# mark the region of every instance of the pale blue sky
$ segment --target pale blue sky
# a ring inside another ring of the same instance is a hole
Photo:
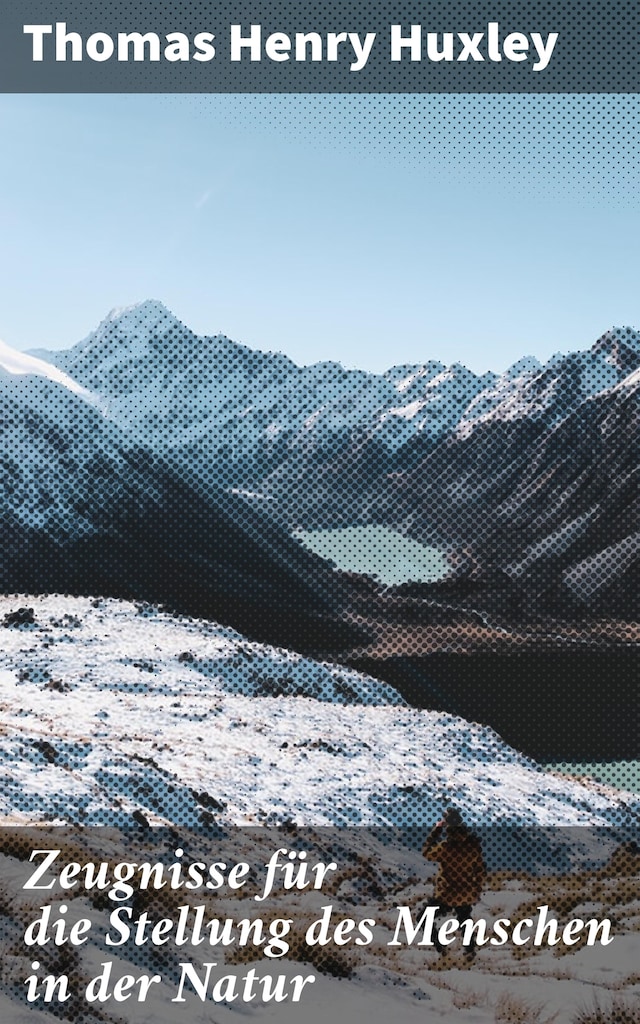
[[[459,361],[477,370],[502,367],[525,353],[545,358],[556,351],[588,346],[610,325],[640,324],[638,101],[632,97],[302,97],[2,96],[0,102],[3,159],[0,168],[0,338],[19,348],[68,346],[87,334],[110,308],[148,298],[159,298],[198,333],[222,333],[257,348],[282,350],[301,363],[330,358],[377,371],[398,362]]]

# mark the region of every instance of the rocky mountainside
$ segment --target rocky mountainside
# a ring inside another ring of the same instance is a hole
[[[178,451],[186,458],[199,462],[202,476],[204,467],[223,466],[231,483],[256,485],[281,464],[301,453],[316,453],[323,461],[361,434],[392,453],[418,432],[435,439],[449,434],[474,398],[497,381],[494,374],[476,375],[460,366],[448,368],[434,360],[422,366],[396,366],[383,375],[345,369],[334,361],[299,367],[283,354],[254,351],[223,336],[197,337],[158,302],[148,301],[129,308],[113,311],[88,338],[66,351],[37,353],[107,400],[109,417],[151,446]]]
[[[397,475],[389,492],[397,518],[412,535],[423,536],[437,518],[440,534],[467,546],[476,560],[469,578],[469,591],[504,592],[506,600],[534,611],[565,609],[565,615],[602,612],[637,620],[640,541],[640,376],[636,370],[620,383],[582,401],[550,426],[530,418],[508,420],[491,417],[469,434],[457,434],[428,454],[412,469]]]
[[[182,967],[190,964],[221,986],[207,999],[186,987],[184,1016],[203,1024],[229,1024],[250,1018],[272,1024],[326,1021],[328,1007],[336,1018],[419,1024],[426,1019],[462,1024],[494,1024],[498,1020],[578,1024],[593,1004],[599,1020],[636,1020],[638,955],[637,846],[640,796],[550,773],[507,746],[493,731],[447,714],[410,708],[372,677],[253,642],[214,623],[172,616],[156,609],[112,600],[51,596],[36,598],[20,611],[20,598],[0,598],[0,678],[3,847],[0,856],[2,890],[0,1016],[12,1024],[72,1020],[111,1024],[176,1024],[175,998]],[[550,922],[587,919],[611,923],[613,943],[542,946],[484,943],[471,963],[458,940],[442,958],[431,945],[394,939],[399,909],[433,904],[436,866],[420,856],[424,839],[447,805],[457,805],[480,839],[488,873],[473,913],[477,922],[524,922],[548,906]],[[254,902],[276,850],[334,866],[322,891],[276,887],[265,902]],[[263,979],[315,978],[302,1010],[291,1002],[235,999],[250,969]],[[330,903],[334,921],[368,919],[375,930],[372,944],[310,945],[304,936]],[[86,942],[27,945],[25,938],[47,907],[54,921],[87,922]],[[25,980],[35,972],[70,979],[65,1003],[27,1002]],[[293,927],[268,934],[288,937],[283,956],[272,960],[260,934],[240,940],[242,923],[278,920]],[[223,867],[247,862],[247,887],[191,882],[205,865]],[[147,1002],[120,998],[143,973],[156,979]],[[110,997],[113,986],[89,1003],[87,986],[107,971],[119,999]],[[59,857],[33,885],[29,880],[49,848]],[[155,865],[145,886],[134,869]],[[116,921],[131,922],[129,933],[116,930]],[[134,879],[130,899],[122,881]]]
[[[406,705],[393,689],[363,674],[256,643],[214,623],[176,617],[126,602],[54,596],[30,599],[31,614],[15,615],[21,599],[0,597],[0,696],[4,712],[0,752],[5,776],[1,811],[4,819],[127,826],[135,810],[149,821],[196,827],[214,819],[224,825],[279,824],[426,827],[453,801],[474,825],[504,824],[534,826],[636,826],[640,809],[640,797],[551,774],[504,743],[492,730],[440,712],[420,711]]]
[[[347,370],[332,362],[300,367],[281,354],[254,352],[223,337],[198,338],[156,301],[112,313],[87,339],[65,352],[39,353],[102,402],[109,423],[116,424],[129,439],[172,461],[200,492],[239,492],[288,527],[332,527],[371,522],[382,523],[451,552],[457,567],[456,585],[463,593],[492,595],[494,604],[535,615],[565,607],[570,615],[600,613],[638,618],[638,370],[640,366],[640,334],[629,328],[611,330],[585,351],[552,358],[545,366],[524,357],[502,374],[476,375],[462,367],[437,363],[394,367],[382,375]]]
[[[2,461],[2,514],[0,518],[0,585],[4,592],[100,594],[164,603],[181,612],[205,615],[247,630],[256,636],[303,649],[307,643],[340,644],[359,635],[339,621],[342,597],[339,580],[324,561],[306,551],[280,527],[238,495],[210,483],[205,492],[190,485],[188,472],[140,445],[96,407],[96,401],[45,368],[29,366],[27,371],[0,373]]]

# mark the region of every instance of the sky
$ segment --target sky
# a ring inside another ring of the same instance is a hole
[[[556,352],[588,347],[610,326],[640,325],[640,291],[638,284],[640,105],[635,97],[388,96],[0,96],[0,126],[4,155],[0,170],[0,339],[18,349],[67,347],[87,335],[112,308],[155,297],[199,334],[223,333],[254,348],[283,351],[302,364],[326,359],[379,372],[396,363],[461,362],[475,370],[500,369],[527,353],[544,360]]]

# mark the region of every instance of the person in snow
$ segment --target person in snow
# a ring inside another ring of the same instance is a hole
[[[456,808],[451,807],[446,810],[442,820],[436,824],[429,834],[423,848],[423,855],[426,859],[437,862],[439,866],[435,889],[435,896],[440,916],[455,916],[460,924],[471,918],[473,905],[480,899],[486,876],[486,872],[480,840],[464,823],[461,814]],[[473,939],[465,949],[465,955],[472,958],[477,950]],[[435,944],[439,953],[444,953],[444,948],[436,937]]]

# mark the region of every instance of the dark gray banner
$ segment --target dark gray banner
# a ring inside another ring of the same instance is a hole
[[[160,5],[146,2],[97,5],[61,0],[26,0],[18,3],[2,0],[0,7],[0,90],[4,92],[112,93],[116,92],[195,93],[438,93],[636,93],[640,87],[640,12],[637,5],[619,2],[593,4],[503,3],[296,3],[191,3]]]
[[[7,828],[0,830],[0,883],[3,895],[0,942],[4,957],[0,994],[5,1020],[15,1022],[50,1013],[64,1021],[119,1024],[144,1020],[215,1021],[219,1008],[277,1010],[265,1020],[280,1019],[279,1003],[297,1004],[298,1020],[316,1020],[317,1003],[346,1020],[356,1007],[375,1022],[393,1016],[401,1024],[446,1019],[437,1008],[444,1004],[452,1021],[460,1010],[472,1005],[487,1013],[497,1007],[496,1021],[547,1021],[557,995],[549,983],[549,958],[561,987],[565,1020],[624,1024],[634,1019],[638,919],[634,906],[640,852],[636,829],[556,828],[486,828],[469,831],[461,822],[404,833],[380,829],[220,828],[214,822],[200,830],[155,829]],[[597,1005],[611,1006],[611,1016],[583,1017],[585,970]],[[531,984],[540,986],[540,1004],[531,1004]],[[491,998],[481,996],[488,975],[492,980]]]

